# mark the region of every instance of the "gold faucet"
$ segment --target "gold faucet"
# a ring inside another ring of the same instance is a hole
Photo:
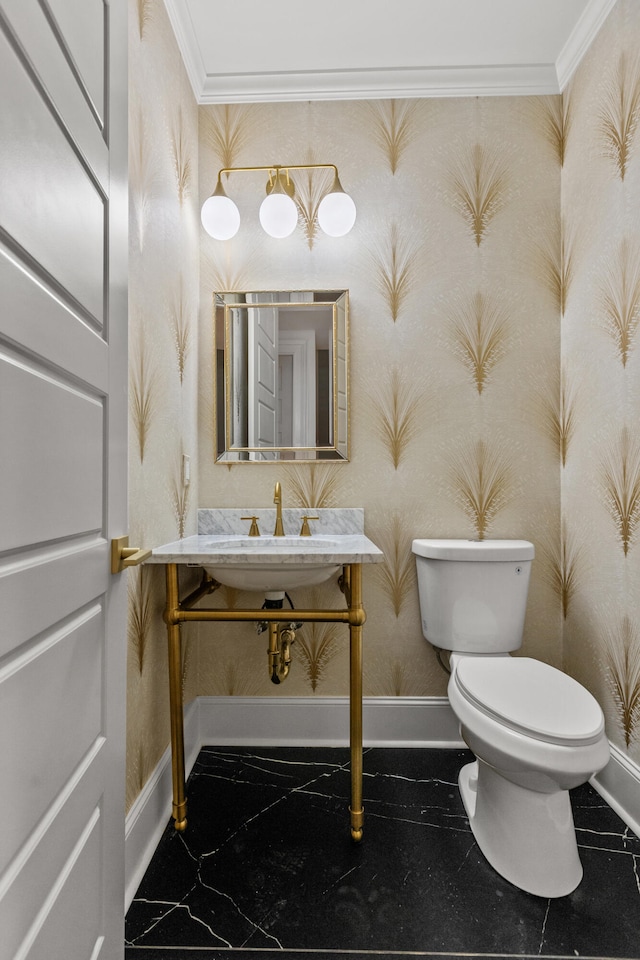
[[[282,500],[281,485],[279,481],[275,483],[274,498],[274,502],[276,505],[276,521],[273,536],[285,536],[282,519]]]
[[[301,537],[311,536],[311,532],[308,521],[311,520],[319,520],[319,516],[313,516],[305,515],[301,518],[302,520],[302,526],[300,532]]]

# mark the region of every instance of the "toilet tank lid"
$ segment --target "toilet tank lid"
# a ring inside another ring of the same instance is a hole
[[[535,551],[533,543],[523,540],[465,540],[443,539],[413,539],[412,550],[414,554],[428,558],[444,560],[483,561],[518,561],[533,560]]]

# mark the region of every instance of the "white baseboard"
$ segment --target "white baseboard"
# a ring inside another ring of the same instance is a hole
[[[172,776],[170,747],[168,747],[127,814],[125,825],[125,913],[132,900],[171,816],[172,798]],[[185,768],[190,772],[200,748],[198,714],[198,701],[194,699],[184,710],[185,745]]]
[[[286,698],[200,697],[185,708],[185,765],[187,777],[202,746],[349,746],[349,698]],[[459,735],[458,724],[446,697],[428,698],[365,698],[363,702],[363,740],[365,745],[382,747],[457,748],[465,746]],[[171,816],[172,784],[170,752],[168,748],[127,815],[125,834],[125,911],[130,904]],[[591,783],[634,833],[640,835],[640,769],[612,744],[610,763]]]
[[[598,792],[635,834],[640,838],[640,767],[628,758],[626,754],[614,744],[610,744],[611,756],[609,763],[599,774],[592,778],[591,783]]]
[[[201,741],[203,745],[344,746],[349,745],[349,702],[347,697],[281,697],[259,698],[227,697],[203,697],[199,699]],[[389,697],[385,698],[363,698],[363,741],[365,746],[451,747],[464,745],[460,738],[457,722],[446,697],[420,698]]]

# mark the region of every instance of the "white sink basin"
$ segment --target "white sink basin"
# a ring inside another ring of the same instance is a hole
[[[299,587],[317,585],[329,579],[341,569],[341,565],[331,564],[274,564],[247,563],[240,565],[221,564],[217,565],[204,565],[204,569],[217,581],[223,585],[243,590],[265,592],[278,591],[282,592]]]
[[[262,592],[283,591],[323,583],[338,573],[345,564],[379,562],[383,559],[382,552],[363,534],[314,534],[308,537],[294,536],[268,536],[251,537],[245,534],[205,534],[197,535],[154,549],[150,562],[163,563],[182,563],[201,566],[219,583],[242,590]]]
[[[242,563],[220,562],[213,564],[203,564],[205,570],[221,584],[239,589],[262,592],[281,591],[320,584],[329,579],[341,569],[341,565],[323,560],[321,553],[341,547],[341,538],[327,536],[308,538],[280,536],[269,536],[251,537],[247,535],[212,537],[210,547],[216,551],[230,551],[229,561],[233,560],[231,552],[242,551],[247,557]],[[318,554],[318,562],[309,562],[309,553]],[[261,555],[261,561],[253,562],[252,555]],[[299,555],[306,557],[304,563]]]

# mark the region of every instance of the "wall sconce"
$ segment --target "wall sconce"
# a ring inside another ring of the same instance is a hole
[[[213,193],[204,203],[201,210],[201,221],[206,232],[215,239],[224,240],[230,239],[237,233],[240,223],[240,215],[237,205],[227,195],[222,185],[222,174],[243,172],[268,171],[269,178],[266,187],[267,195],[260,207],[259,216],[262,227],[272,238],[285,238],[292,233],[298,223],[298,210],[294,199],[295,187],[289,172],[294,170],[333,169],[334,179],[331,187],[320,202],[318,209],[318,221],[321,228],[328,235],[334,237],[345,236],[351,229],[356,219],[356,209],[352,198],[344,192],[339,180],[337,167],[332,164],[283,165],[222,168],[218,173],[216,188]]]

